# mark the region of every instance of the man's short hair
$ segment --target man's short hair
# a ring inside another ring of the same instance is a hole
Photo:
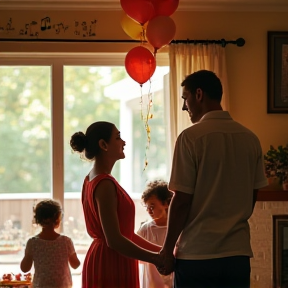
[[[222,85],[220,80],[214,72],[207,70],[200,70],[198,71],[193,73],[187,76],[186,77],[181,84],[181,86],[186,88],[184,89],[188,90],[191,94],[194,94],[199,87],[210,99],[215,100],[221,102],[223,91]]]

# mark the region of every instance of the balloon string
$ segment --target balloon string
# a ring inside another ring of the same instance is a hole
[[[158,48],[154,48],[154,54],[153,52],[155,59],[156,57],[156,53],[157,55]]]
[[[145,151],[145,160],[143,172],[144,172],[148,165],[148,163],[147,150],[149,149],[151,140],[151,130],[149,124],[149,120],[153,118],[153,114],[150,113],[151,109],[153,105],[151,89],[151,79],[150,81],[149,79],[150,83],[148,94],[147,96],[148,100],[147,109],[147,113],[145,117],[143,117],[142,108],[141,109],[141,116],[143,121],[144,119],[144,126],[146,131],[147,141]],[[142,101],[142,92],[141,94],[141,103]]]
[[[142,84],[140,84],[141,90],[140,102],[141,110],[141,118],[142,122],[144,120],[143,109],[143,99],[142,88]],[[147,146],[146,144],[144,159],[144,168],[142,172],[144,172],[147,166],[148,166],[147,151]],[[146,128],[145,124],[144,127]]]
[[[140,39],[143,45],[146,40],[146,35],[144,25],[141,25],[142,29],[141,37],[140,38],[142,39]]]

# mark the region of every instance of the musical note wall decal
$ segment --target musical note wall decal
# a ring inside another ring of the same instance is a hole
[[[34,39],[72,39],[70,40],[79,39],[81,42],[81,39],[95,39],[96,35],[96,25],[97,21],[95,18],[89,19],[89,17],[82,17],[86,19],[71,19],[63,17],[59,20],[58,14],[53,15],[53,11],[47,15],[42,15],[46,17],[38,17],[39,11],[35,11],[35,17],[30,17],[30,19],[25,18],[25,16],[17,17],[9,14],[5,21],[1,16],[0,23],[0,38],[5,38]],[[17,19],[13,23],[13,18]]]
[[[51,23],[50,17],[46,17],[42,19],[41,20],[41,31],[44,31],[48,29],[51,29],[51,26],[50,21]]]

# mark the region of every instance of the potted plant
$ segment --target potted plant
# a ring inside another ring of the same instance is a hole
[[[269,178],[276,178],[276,176],[279,180],[279,183],[283,185],[283,190],[288,190],[288,144],[285,146],[278,146],[278,149],[274,148],[274,146],[270,145],[270,149],[268,151],[264,156],[265,169],[266,177]]]

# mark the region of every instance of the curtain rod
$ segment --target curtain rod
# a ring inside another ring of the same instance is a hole
[[[0,42],[3,41],[10,41],[15,42],[13,41],[22,42],[78,42],[78,43],[82,42],[103,43],[141,43],[141,41],[137,40],[124,40],[102,39],[92,39],[94,40],[86,39],[80,39],[82,40],[74,39],[18,39],[0,38]],[[234,44],[240,47],[244,46],[245,42],[246,41],[242,38],[238,38],[237,40],[227,40],[223,39],[219,40],[192,40],[188,39],[184,40],[173,40],[169,43],[172,44],[177,44],[181,43],[198,44],[202,43],[203,44],[219,44],[223,46],[221,47],[224,47],[228,44]]]
[[[183,40],[173,40],[169,43],[171,44],[172,43],[177,44],[181,43],[192,44],[219,44],[223,46],[221,47],[225,47],[228,44],[233,44],[239,46],[237,47],[241,47],[244,46],[245,42],[246,41],[242,38],[238,38],[237,40],[227,40],[223,39],[219,40],[189,40],[191,39]]]

